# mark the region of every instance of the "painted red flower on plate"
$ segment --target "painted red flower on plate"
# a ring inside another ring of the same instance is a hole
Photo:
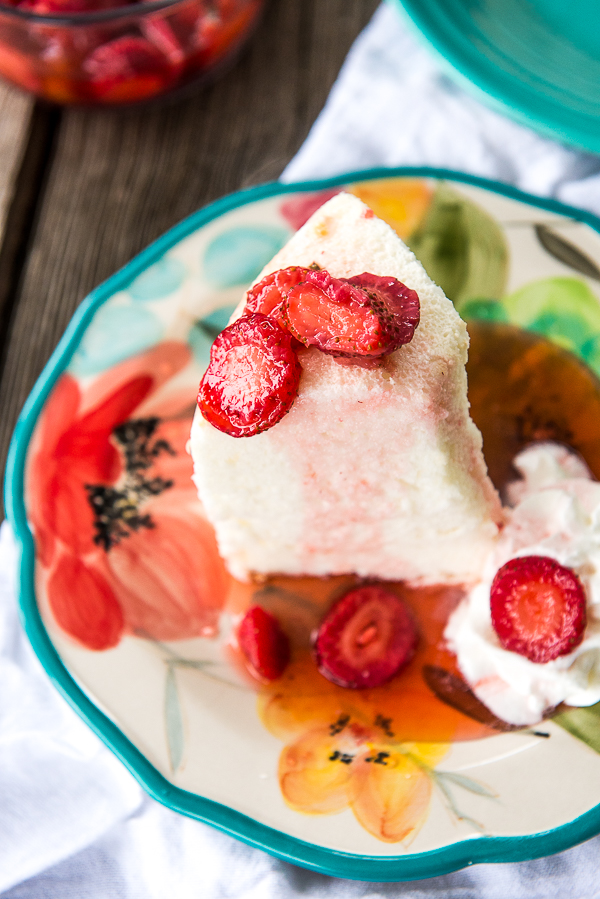
[[[174,640],[214,634],[228,588],[228,578],[217,551],[213,533],[203,514],[191,479],[192,467],[186,448],[195,400],[188,390],[172,386],[172,379],[191,359],[187,345],[170,340],[114,367],[83,388],[71,374],[62,374],[46,404],[33,437],[28,462],[27,493],[28,512],[36,540],[37,559],[50,610],[59,626],[78,642],[95,651],[114,647],[125,633],[160,640]]]

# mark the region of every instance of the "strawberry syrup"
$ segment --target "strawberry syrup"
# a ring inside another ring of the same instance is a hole
[[[241,615],[253,604],[259,604],[276,617],[291,642],[291,661],[280,679],[268,684],[251,681],[261,694],[261,710],[271,729],[295,730],[314,717],[331,717],[331,726],[349,710],[356,717],[401,741],[446,742],[483,738],[513,728],[493,716],[468,689],[457,668],[455,656],[446,648],[443,633],[449,616],[463,595],[463,588],[444,585],[413,589],[402,583],[386,583],[386,587],[402,598],[412,609],[419,633],[419,643],[413,660],[388,683],[370,690],[351,690],[329,682],[318,672],[311,648],[311,636],[330,607],[344,593],[361,583],[355,576],[323,578],[272,576],[257,586],[232,581],[228,610]],[[484,453],[492,480],[501,494],[507,482],[516,478],[511,461],[522,448],[537,440],[553,440],[570,446],[581,454],[596,477],[600,479],[600,381],[580,360],[544,338],[508,325],[473,321],[469,325],[471,343],[468,370],[471,413],[484,438]],[[234,646],[231,659],[240,669],[245,668]]]

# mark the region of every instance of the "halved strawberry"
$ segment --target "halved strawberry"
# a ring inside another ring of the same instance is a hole
[[[302,283],[290,290],[284,303],[281,315],[285,325],[296,338],[307,346],[315,346],[324,352],[336,356],[362,356],[379,357],[390,353],[411,340],[419,321],[419,300],[417,294],[393,278],[382,278],[366,273],[348,280],[334,278],[324,270],[316,271],[308,270]]]
[[[274,616],[257,605],[249,609],[245,615],[239,627],[237,636],[239,646],[247,661],[253,674],[265,681],[271,681],[280,677],[288,664],[290,655],[289,640]]]
[[[152,96],[163,89],[173,76],[169,61],[163,53],[145,38],[128,35],[124,35],[99,46],[87,56],[83,63],[83,68],[90,79],[90,83],[95,99],[107,102],[129,102]]]
[[[274,318],[282,324],[281,315],[283,304],[290,290],[304,280],[309,269],[298,266],[294,266],[279,270],[268,275],[247,291],[246,298],[245,313],[259,312]]]
[[[413,618],[405,603],[396,595],[379,585],[368,585],[352,590],[335,603],[321,624],[314,639],[314,650],[319,671],[329,680],[341,686],[359,689],[376,687],[388,681],[412,659],[418,642],[418,635]]]
[[[502,646],[537,663],[546,663],[570,652],[582,641],[586,625],[586,599],[584,589],[576,573],[549,557],[532,555],[512,559],[499,569],[492,582],[490,598],[492,623]]]
[[[242,317],[221,332],[211,347],[211,360],[200,384],[198,402],[202,416],[216,428],[234,437],[252,436],[273,426],[288,412],[297,394],[301,368],[293,348],[291,335],[275,321],[260,313],[253,313]]]

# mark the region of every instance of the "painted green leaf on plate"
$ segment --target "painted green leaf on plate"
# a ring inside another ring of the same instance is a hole
[[[475,319],[486,321],[508,323],[509,319],[508,314],[503,304],[499,301],[494,299],[480,298],[476,298],[465,301],[461,306],[460,311],[461,316],[464,320]]]
[[[165,720],[170,763],[172,771],[177,771],[182,762],[184,749],[184,730],[174,664],[167,664],[167,670],[165,690]]]
[[[585,743],[600,754],[600,702],[593,706],[573,709],[555,716],[552,720],[574,736]]]
[[[598,298],[584,281],[578,278],[560,277],[550,277],[529,283],[505,298],[503,302],[512,323],[544,335],[564,347],[586,358],[588,353],[584,348],[600,333],[600,303]]]
[[[497,798],[497,794],[484,784],[471,778],[465,776],[454,772],[446,772],[438,771],[437,775],[452,783],[478,795],[490,798]]]
[[[594,261],[570,241],[549,227],[543,224],[536,224],[534,230],[540,243],[549,254],[564,264],[586,276],[596,280],[600,280],[600,270]]]
[[[473,202],[443,183],[437,189],[432,202],[421,224],[408,240],[409,245],[432,279],[440,286],[462,314],[462,306],[466,301],[481,298],[498,299],[504,294],[508,265],[508,251],[503,231],[496,221]]]

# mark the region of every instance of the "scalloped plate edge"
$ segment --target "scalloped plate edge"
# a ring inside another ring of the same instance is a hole
[[[54,384],[67,365],[94,314],[102,304],[184,238],[230,210],[273,196],[289,193],[316,192],[348,183],[394,177],[427,177],[465,183],[585,223],[600,234],[600,218],[555,201],[538,198],[498,182],[443,169],[423,167],[399,167],[359,171],[317,181],[284,184],[276,181],[230,194],[201,209],[173,227],[88,295],[79,307],[24,405],[10,444],[5,477],[5,503],[7,516],[14,530],[19,550],[18,598],[21,621],[36,655],[60,693],[80,716],[125,765],[143,788],[155,799],[173,810],[209,824],[224,832],[281,859],[327,875],[374,882],[421,879],[443,874],[477,863],[516,862],[558,853],[600,833],[600,804],[565,825],[541,833],[512,837],[476,837],[422,853],[388,857],[352,854],[319,847],[283,833],[216,802],[178,788],[165,779],[121,731],[83,692],[62,662],[47,633],[38,610],[34,585],[35,548],[24,505],[24,473],[28,446],[37,418]]]

